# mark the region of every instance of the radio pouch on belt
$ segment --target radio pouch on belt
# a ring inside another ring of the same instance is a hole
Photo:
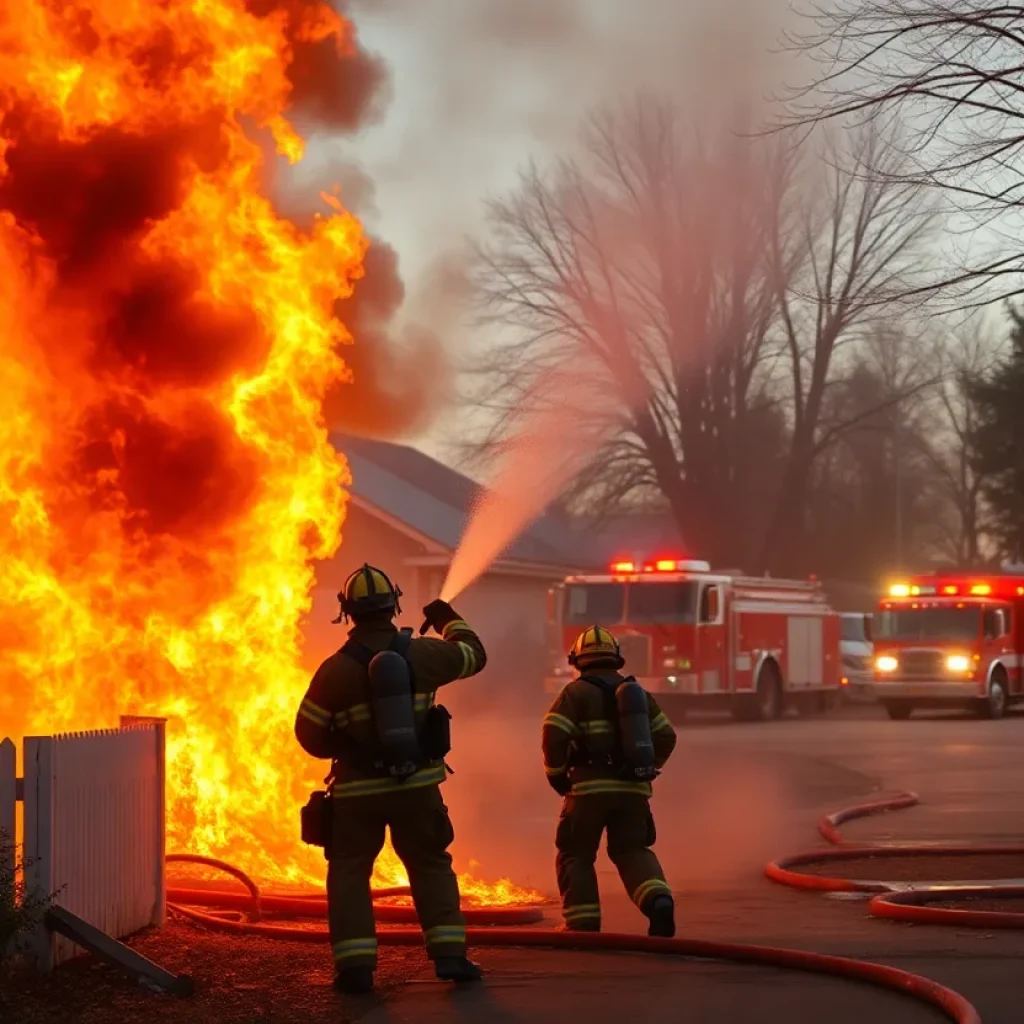
[[[325,857],[329,859],[332,827],[333,802],[330,790],[330,784],[334,777],[333,772],[325,780],[326,790],[312,793],[300,813],[300,831],[302,842],[308,845],[323,848]]]

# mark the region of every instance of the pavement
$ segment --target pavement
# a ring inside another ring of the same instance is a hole
[[[1024,953],[1024,932],[989,932],[890,923],[868,918],[863,900],[793,891],[765,880],[762,867],[770,858],[825,846],[814,829],[820,814],[884,793],[913,790],[923,799],[920,807],[846,825],[844,835],[853,840],[914,839],[990,842],[1024,841],[1024,715],[1014,714],[999,723],[940,713],[895,723],[871,706],[848,709],[835,716],[752,725],[712,719],[682,725],[678,753],[658,783],[654,804],[660,837],[656,846],[677,896],[679,933],[687,937],[799,948],[891,964],[951,986],[973,1002],[986,1024],[1021,1021],[1020,966]],[[579,1014],[591,1022],[754,1022],[829,1019],[830,1023],[910,1024],[947,1019],[921,1003],[867,985],[798,972],[632,954],[593,954],[485,948],[473,954],[489,971],[485,987],[454,992],[416,970],[384,1000],[358,1019],[366,1024],[456,1022],[560,1022]],[[559,804],[536,777],[491,761],[499,732],[529,731],[529,755],[536,749],[536,719],[476,721],[477,737],[456,748],[455,775],[445,789],[459,835],[456,864],[484,878],[504,875],[548,893],[553,890],[552,835]],[[602,859],[600,873],[605,930],[642,933],[644,922],[622,893],[614,870]]]

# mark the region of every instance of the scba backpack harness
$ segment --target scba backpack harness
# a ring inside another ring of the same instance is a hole
[[[415,678],[408,655],[413,631],[404,628],[395,635],[387,650],[377,652],[350,638],[340,651],[366,669],[370,687],[370,708],[376,742],[373,751],[351,745],[337,757],[331,772],[324,780],[326,789],[312,794],[301,814],[302,839],[304,843],[324,848],[326,854],[330,842],[332,801],[331,786],[337,774],[338,761],[359,769],[382,773],[403,782],[422,768],[436,761],[443,761],[451,749],[450,728],[451,715],[443,705],[434,705],[427,709],[421,731],[417,730],[415,719]],[[445,764],[446,771],[453,771]]]

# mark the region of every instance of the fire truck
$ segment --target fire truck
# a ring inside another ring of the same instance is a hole
[[[750,577],[734,571],[712,572],[707,562],[663,558],[647,563],[616,561],[607,574],[569,576],[549,593],[549,646],[554,670],[544,682],[548,692],[557,692],[574,674],[564,659],[580,630],[597,623],[614,631],[629,672],[654,694],[669,716],[681,717],[690,708],[728,709],[740,720],[771,720],[790,706],[804,712],[829,710],[837,701],[840,684],[839,621],[818,582]]]
[[[1024,644],[1024,574],[932,574],[916,576],[892,584],[872,620],[872,638],[874,643],[873,692],[893,719],[906,719],[918,708],[969,707],[984,717],[996,719],[1004,716],[1008,705],[1024,700],[1021,671]]]

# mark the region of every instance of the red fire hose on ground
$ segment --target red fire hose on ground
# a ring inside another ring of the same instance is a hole
[[[871,916],[920,924],[932,924],[985,929],[1007,929],[1024,928],[1024,912],[930,906],[935,903],[1006,902],[1024,898],[1024,886],[1017,881],[908,883],[817,875],[798,870],[813,865],[838,865],[844,862],[869,860],[876,863],[889,859],[970,858],[1017,855],[1024,861],[1024,845],[981,845],[937,843],[890,842],[851,846],[842,835],[838,827],[848,821],[914,806],[920,801],[916,794],[905,793],[887,799],[853,806],[826,816],[818,824],[819,833],[836,849],[811,851],[772,862],[766,867],[766,876],[779,883],[798,888],[817,891],[875,893],[868,906]]]
[[[934,1006],[958,1024],[982,1024],[978,1012],[963,996],[929,979],[890,966],[799,950],[688,939],[659,939],[625,934],[569,932],[513,926],[539,923],[544,915],[540,907],[466,907],[469,940],[473,946],[539,947],[558,950],[639,952],[715,960],[819,973],[872,984],[910,996]],[[248,893],[176,888],[168,890],[169,908],[186,919],[217,931],[310,943],[326,943],[328,930],[322,927],[295,927],[266,923],[264,917],[289,917],[305,920],[326,918],[326,899],[318,894],[291,896],[263,895],[253,881],[235,867],[214,859],[189,855],[171,855],[168,862],[192,862],[223,869],[243,883]],[[861,885],[885,885],[840,879],[824,879],[791,870],[797,866],[826,858],[854,857],[853,848],[804,854],[768,865],[768,877],[786,884],[835,891],[865,891]],[[917,798],[907,793],[895,799],[846,809],[823,819],[819,827],[825,837],[835,844],[845,844],[837,827],[846,820],[917,803]],[[379,902],[386,897],[407,894],[407,889],[376,890],[375,917],[379,923],[412,925],[416,920],[413,908]],[[419,945],[423,939],[419,927],[382,928],[377,935],[382,945]],[[889,856],[897,847],[859,847],[861,857],[883,850]],[[936,909],[899,904],[900,912]],[[1018,848],[998,848],[1004,853]]]

